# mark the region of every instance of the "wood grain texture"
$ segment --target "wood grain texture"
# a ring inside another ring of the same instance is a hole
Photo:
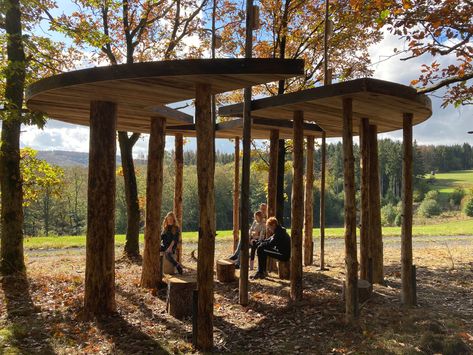
[[[235,147],[234,156],[234,168],[233,201],[233,251],[235,252],[237,248],[239,240],[239,218],[240,220],[239,212],[239,208],[240,175],[240,139],[237,137],[235,137],[234,142]]]
[[[307,137],[306,162],[305,187],[304,212],[304,266],[312,265],[313,261],[313,212],[313,195],[314,173],[314,137]]]
[[[152,121],[148,152],[146,200],[146,215],[145,220],[144,243],[143,259],[141,281],[141,287],[150,288],[157,288],[162,280],[161,262],[157,262],[160,258],[161,234],[161,211],[163,187],[163,169],[165,142],[164,128],[166,123],[164,118],[155,118]]]
[[[270,131],[270,141],[268,181],[268,194],[267,198],[268,214],[267,218],[276,216],[276,207],[277,199],[276,201],[277,185],[277,172],[278,164],[277,166],[278,152],[279,130],[274,129]]]
[[[195,108],[197,139],[197,174],[198,178],[199,218],[198,258],[197,267],[198,297],[197,318],[198,328],[196,345],[199,349],[210,350],[213,346],[213,318],[214,284],[213,280],[214,272],[214,260],[216,227],[215,210],[214,179],[215,168],[214,141],[214,129],[211,111],[211,86],[206,84],[197,84],[195,88],[196,94]]]
[[[342,99],[343,111],[343,148],[344,170],[344,189],[345,201],[344,205],[345,221],[345,264],[346,268],[345,277],[345,314],[347,322],[353,322],[358,316],[359,309],[358,306],[358,294],[357,290],[358,272],[356,232],[356,211],[354,159],[353,150],[353,136],[352,103],[352,99],[348,98]]]
[[[358,133],[360,119],[368,117],[371,123],[377,125],[380,132],[387,132],[402,128],[402,112],[406,110],[414,114],[413,124],[421,123],[431,116],[432,111],[430,99],[424,95],[418,95],[415,89],[395,83],[369,78],[364,78],[315,88],[256,100],[252,101],[252,113],[254,117],[265,118],[276,118],[290,121],[294,111],[304,111],[305,120],[317,123],[326,133],[328,137],[338,137],[342,135],[342,117],[343,111],[340,98],[351,97],[353,101],[352,105],[353,109],[354,133]],[[237,117],[242,116],[242,104],[236,104],[220,108],[219,112],[220,116]]]
[[[322,136],[321,147],[321,168],[320,191],[320,269],[321,271],[325,270],[325,190],[326,168],[326,136],[324,131]]]
[[[293,154],[293,174],[291,204],[291,276],[290,274],[291,288],[290,293],[292,301],[298,301],[302,299],[303,288],[302,281],[302,240],[304,217],[304,199],[303,176],[303,153],[304,149],[303,122],[304,117],[302,111],[295,111],[294,116]]]
[[[116,309],[115,294],[115,256],[114,251],[115,223],[116,159],[116,103],[93,101],[90,104],[90,127],[88,191],[86,253],[85,287],[84,308],[86,313],[95,316],[114,313]]]
[[[175,150],[174,154],[175,170],[175,177],[174,196],[173,209],[179,226],[181,231],[182,232],[183,220],[183,173],[184,167],[183,148],[184,142],[182,133],[175,134]],[[179,236],[179,243],[177,247],[177,259],[180,264],[182,261],[182,233],[180,233]]]
[[[360,236],[360,278],[372,282],[369,278],[370,274],[371,252],[370,229],[370,202],[369,198],[370,192],[370,175],[369,152],[370,147],[369,120],[365,118],[361,120],[360,127],[360,172],[361,208],[360,215],[361,219]]]

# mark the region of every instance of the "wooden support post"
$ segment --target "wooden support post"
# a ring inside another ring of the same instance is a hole
[[[235,252],[237,248],[239,240],[239,202],[240,180],[240,141],[239,137],[235,137],[235,142],[234,165],[234,174],[233,197],[233,251]]]
[[[352,98],[343,98],[343,147],[344,169],[344,185],[345,203],[344,207],[345,219],[345,262],[346,266],[345,295],[345,300],[346,318],[347,322],[351,322],[358,317],[358,295],[357,288],[358,274],[356,232],[356,212],[355,189],[354,159],[353,150],[353,121]]]
[[[90,130],[88,188],[88,206],[86,248],[85,288],[84,307],[87,314],[94,316],[113,313],[116,309],[115,294],[115,266],[114,262],[115,214],[116,168],[116,136],[117,104],[110,102],[92,101],[90,105]]]
[[[308,136],[307,139],[306,170],[305,189],[305,202],[304,225],[304,265],[312,265],[313,261],[313,194],[314,172],[314,136]]]
[[[302,111],[295,111],[293,121],[294,121],[293,142],[293,177],[292,190],[291,213],[291,269],[290,276],[291,290],[290,294],[293,301],[298,301],[302,299],[303,290],[302,281],[302,235],[304,219],[304,201],[303,178],[303,145],[304,141],[303,130],[303,120],[304,116]]]
[[[370,219],[369,221],[370,213],[369,196],[370,192],[369,187],[370,178],[369,153],[369,144],[370,140],[369,129],[369,118],[362,118],[360,121],[359,133],[360,131],[360,164],[361,180],[360,184],[361,194],[361,217],[360,240],[360,278],[372,282],[369,278],[369,273],[371,256],[370,233]]]
[[[174,211],[176,218],[181,230],[181,234],[179,236],[179,243],[177,249],[177,258],[178,262],[182,263],[182,237],[183,215],[183,169],[184,165],[183,158],[183,147],[184,143],[182,134],[176,134],[175,137],[175,178],[174,201]]]
[[[277,192],[277,185],[278,163],[278,157],[279,135],[279,130],[274,130],[274,129],[270,131],[270,145],[269,162],[268,185],[268,196],[267,200],[268,208],[268,217],[272,217],[276,216]]]
[[[377,125],[370,125],[369,129],[370,135],[369,159],[370,173],[369,202],[370,208],[370,234],[371,250],[373,283],[384,284],[384,279],[383,245],[382,237],[381,216],[381,201],[379,173],[378,147],[377,136]]]
[[[213,346],[213,313],[214,285],[213,281],[214,269],[215,236],[216,230],[214,186],[215,160],[214,154],[215,132],[211,111],[211,86],[207,84],[196,84],[196,93],[195,108],[197,143],[197,164],[199,207],[199,230],[197,271],[198,293],[198,304],[197,321],[198,325],[197,346],[200,350],[207,351],[211,350]]]
[[[151,118],[151,130],[149,139],[148,158],[147,173],[146,206],[143,261],[141,280],[141,286],[147,288],[158,288],[162,280],[162,273],[160,259],[161,233],[161,213],[163,182],[163,176],[165,140],[165,126],[166,120],[163,118]]]
[[[412,266],[413,262],[412,243],[413,191],[412,192],[413,176],[413,170],[412,127],[413,115],[410,113],[405,113],[403,117],[403,167],[402,176],[403,180],[402,191],[402,218],[401,241],[401,279],[402,283],[401,298],[403,304],[409,306],[415,305],[415,297],[413,283],[413,277]]]
[[[323,271],[325,270],[325,188],[326,166],[326,133],[322,132],[321,157],[321,168],[320,191],[320,270]]]

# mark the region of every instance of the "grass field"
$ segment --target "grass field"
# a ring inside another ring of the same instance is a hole
[[[465,219],[467,220],[451,221],[442,223],[425,225],[418,225],[413,227],[413,236],[446,236],[469,235],[473,235],[473,219]],[[25,248],[30,249],[59,249],[85,246],[85,236],[39,237],[25,238]],[[326,236],[329,238],[343,238],[344,228],[326,228]],[[400,236],[401,232],[401,227],[385,227],[383,230],[383,235],[388,236]],[[183,232],[183,242],[197,242],[197,232]],[[232,231],[217,231],[217,239],[224,240],[232,239]],[[125,244],[125,235],[116,235],[115,243],[120,246]],[[319,237],[321,232],[317,229],[314,229],[314,236]],[[143,243],[143,234],[139,238]]]
[[[436,173],[435,178],[434,188],[439,190],[440,193],[452,193],[456,187],[461,187],[467,190],[473,187],[473,170],[466,170],[462,171],[457,171],[446,173]]]

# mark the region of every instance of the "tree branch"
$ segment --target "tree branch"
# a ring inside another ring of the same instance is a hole
[[[416,91],[420,94],[424,94],[432,92],[437,90],[441,88],[457,82],[461,82],[466,81],[473,78],[473,72],[466,74],[462,76],[456,76],[448,78],[444,80],[440,81],[433,85],[425,88],[419,89]]]

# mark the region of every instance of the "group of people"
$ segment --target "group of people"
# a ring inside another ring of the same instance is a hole
[[[287,232],[279,223],[275,217],[267,218],[267,205],[264,203],[260,205],[260,209],[254,213],[254,220],[250,228],[249,233],[250,239],[249,243],[250,249],[250,270],[254,270],[254,264],[255,254],[258,258],[258,269],[251,279],[264,279],[267,275],[266,269],[268,256],[283,261],[289,261],[291,252],[291,243],[290,238]],[[241,238],[234,254],[229,257],[235,262],[236,268],[240,268],[241,244]]]

